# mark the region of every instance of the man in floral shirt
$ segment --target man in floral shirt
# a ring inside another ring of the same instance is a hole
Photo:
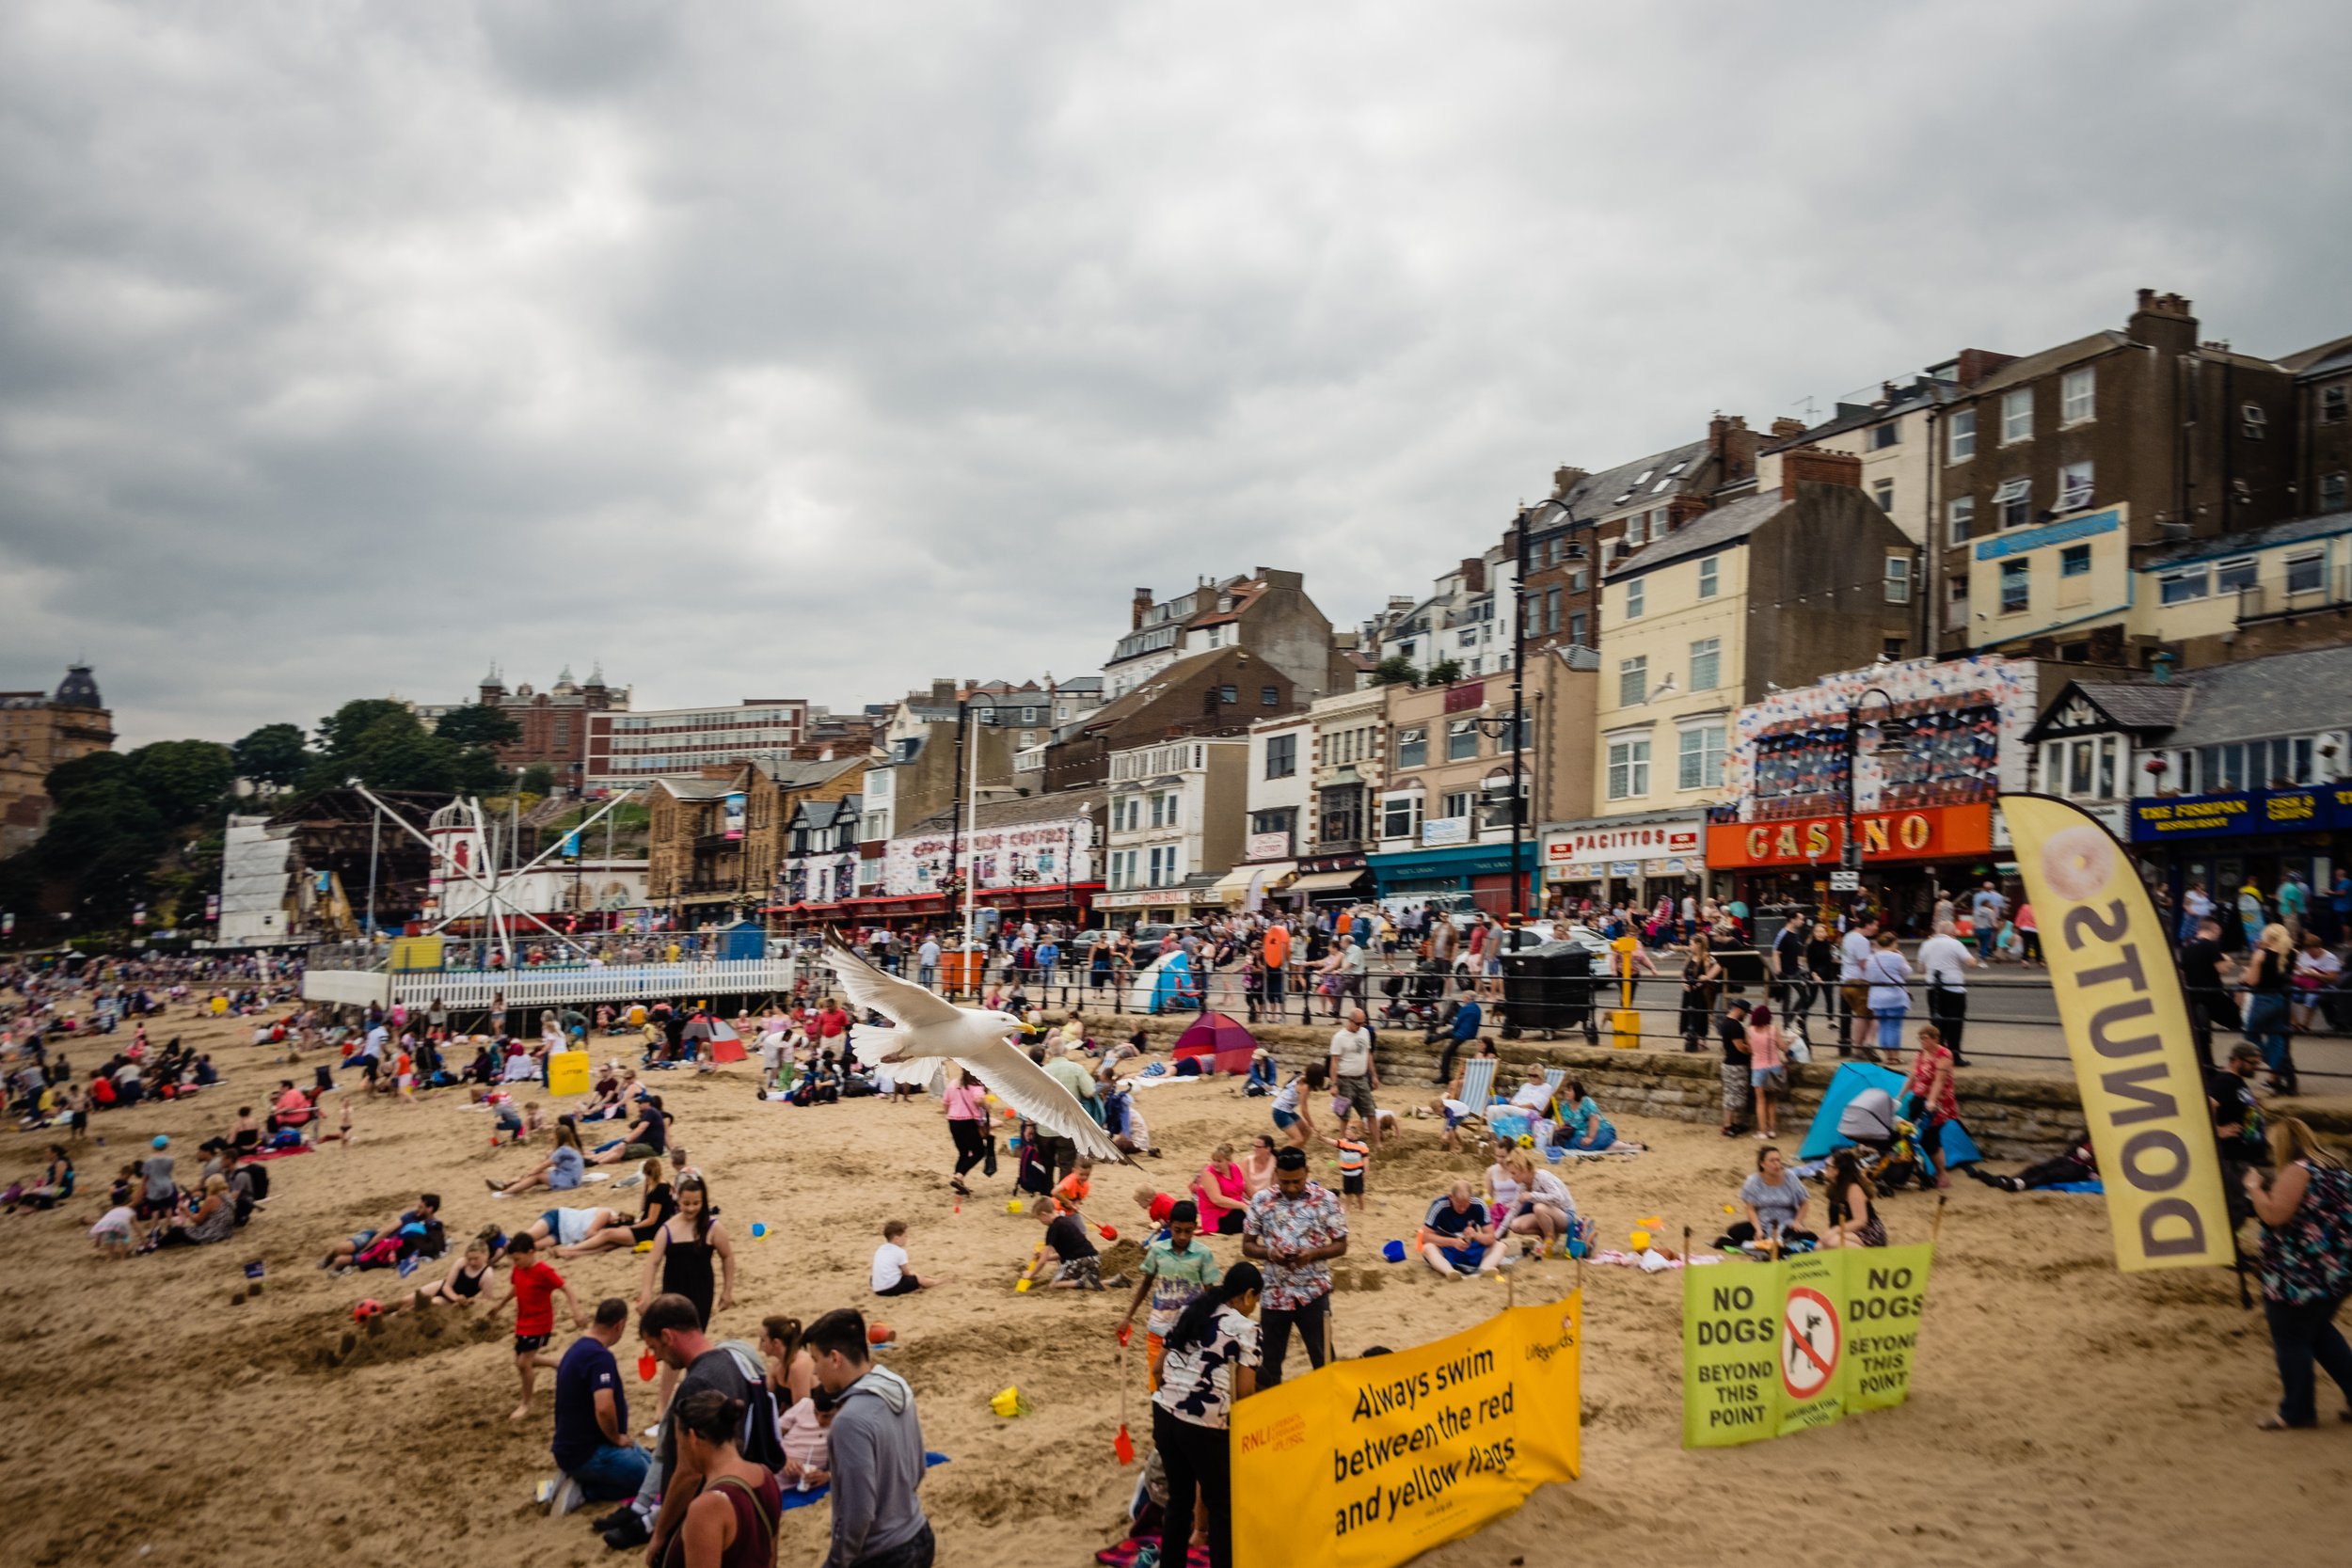
[[[1296,1326],[1312,1367],[1321,1368],[1328,1356],[1329,1259],[1347,1253],[1347,1223],[1339,1198],[1307,1177],[1305,1150],[1293,1146],[1277,1154],[1274,1186],[1252,1196],[1245,1218],[1243,1254],[1263,1265],[1259,1388],[1279,1385],[1290,1332]]]

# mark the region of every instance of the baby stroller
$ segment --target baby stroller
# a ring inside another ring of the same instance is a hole
[[[1915,1124],[1899,1114],[1890,1092],[1875,1087],[1857,1091],[1839,1115],[1838,1136],[1866,1151],[1864,1167],[1881,1196],[1891,1196],[1904,1184],[1915,1180],[1925,1187],[1934,1185],[1933,1166],[1923,1158]]]

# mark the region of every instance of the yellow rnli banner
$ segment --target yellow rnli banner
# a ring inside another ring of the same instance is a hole
[[[1234,1541],[1239,1568],[1387,1568],[1470,1531],[1518,1506],[1537,1485],[1574,1479],[1580,1468],[1581,1291],[1554,1305],[1513,1307],[1459,1335],[1395,1354],[1338,1362],[1241,1402],[1234,1409],[1231,1437]]]
[[[2106,1195],[2119,1267],[2125,1272],[2233,1263],[2233,1245],[2217,1151],[2180,976],[2153,901],[2121,847],[2101,823],[2070,804],[2040,796],[2004,796],[2001,802],[2029,900],[2033,905]]]

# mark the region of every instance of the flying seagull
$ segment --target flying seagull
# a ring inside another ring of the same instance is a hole
[[[850,1029],[851,1049],[867,1065],[922,1064],[922,1071],[934,1071],[940,1059],[955,1060],[1026,1119],[1051,1133],[1072,1139],[1080,1152],[1097,1160],[1133,1164],[1071,1092],[1007,1038],[1022,1027],[1022,1021],[1007,1012],[957,1006],[928,989],[885,974],[829,934],[822,954],[857,1009],[875,1011],[895,1022],[896,1029],[862,1024]]]

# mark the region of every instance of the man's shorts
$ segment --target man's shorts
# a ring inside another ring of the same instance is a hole
[[[1868,1016],[1870,1010],[1867,1004],[1868,989],[1867,985],[1856,983],[1842,983],[1838,989],[1849,1014],[1857,1017]]]
[[[1742,1062],[1726,1061],[1721,1065],[1721,1077],[1724,1107],[1728,1112],[1737,1113],[1746,1109],[1750,1095],[1750,1069]]]
[[[524,1335],[518,1334],[514,1337],[515,1354],[518,1356],[534,1354],[544,1349],[552,1336],[548,1334]]]
[[[1343,1099],[1360,1115],[1369,1120],[1376,1115],[1376,1105],[1368,1077],[1343,1077],[1337,1080],[1335,1085],[1335,1099]]]

